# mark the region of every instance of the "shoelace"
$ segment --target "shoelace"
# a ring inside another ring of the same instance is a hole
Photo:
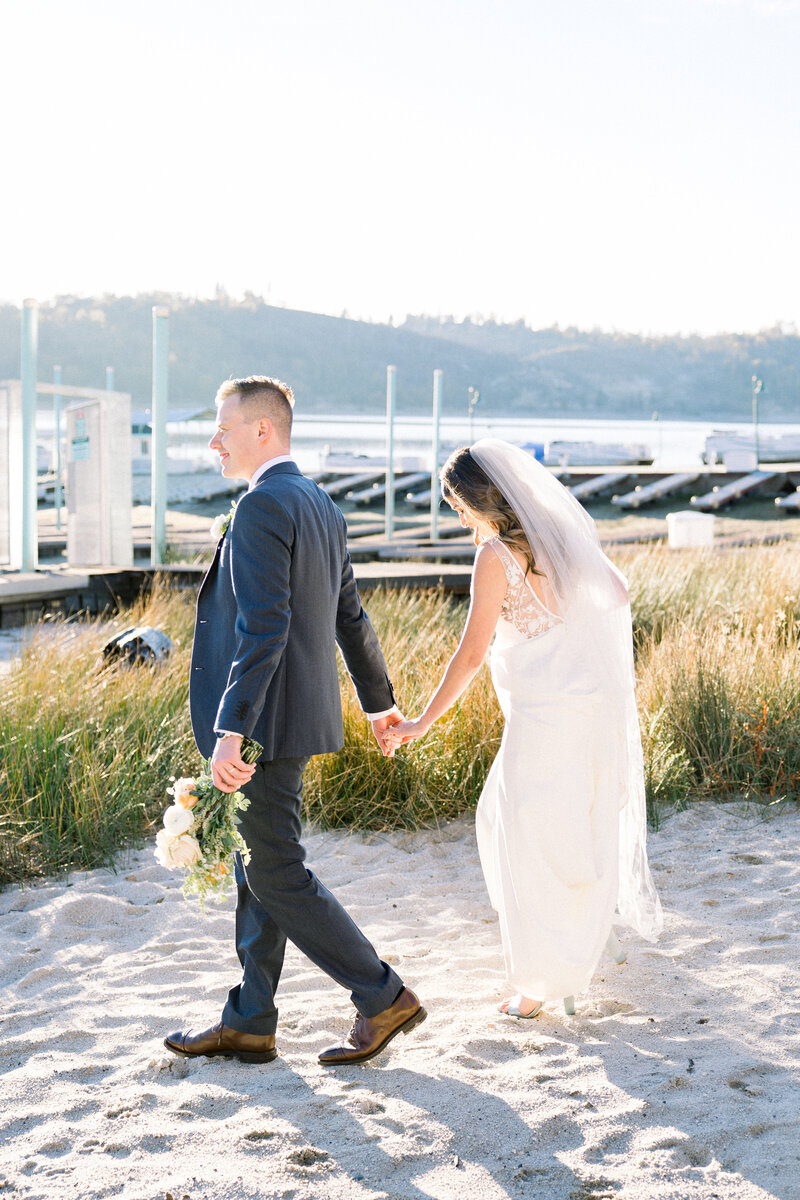
[[[365,1019],[360,1012],[356,1011],[352,1025],[347,1038],[355,1045],[355,1034],[359,1021]]]

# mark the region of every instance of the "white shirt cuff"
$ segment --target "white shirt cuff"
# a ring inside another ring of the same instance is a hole
[[[393,705],[392,707],[381,712],[375,713],[367,713],[365,714],[370,721],[374,721],[395,713],[400,714],[397,706]]]

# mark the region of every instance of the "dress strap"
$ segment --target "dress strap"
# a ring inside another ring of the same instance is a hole
[[[484,544],[490,545],[499,557],[504,567],[506,575],[510,579],[509,567],[515,569],[516,573],[524,578],[526,574],[509,549],[502,541],[499,536],[493,536],[484,540]]]
[[[507,578],[511,581],[512,576],[509,570],[509,564],[515,571],[517,576],[525,585],[536,604],[544,613],[556,620],[561,620],[560,616],[549,608],[537,593],[528,577],[528,572],[517,561],[515,557],[499,536],[495,536],[486,539],[484,543],[492,546],[503,564]]]

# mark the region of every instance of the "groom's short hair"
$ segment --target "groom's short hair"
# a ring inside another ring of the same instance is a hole
[[[273,421],[279,432],[287,438],[291,434],[294,400],[294,393],[289,385],[276,378],[255,375],[246,378],[226,380],[220,387],[214,401],[218,407],[227,397],[236,393],[239,397],[239,407],[246,421],[253,421],[265,416]]]

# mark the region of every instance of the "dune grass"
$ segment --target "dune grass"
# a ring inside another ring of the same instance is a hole
[[[398,752],[392,761],[382,759],[349,684],[343,686],[345,745],[340,753],[312,759],[304,783],[306,809],[311,817],[322,824],[366,829],[411,828],[456,816],[474,806],[500,741],[503,726],[486,664],[469,689],[417,746]],[[369,615],[381,639],[397,699],[409,716],[420,711],[457,645],[467,609],[463,603],[429,592],[381,592],[368,597]]]
[[[0,707],[0,884],[44,874],[69,866],[91,867],[112,862],[121,845],[141,839],[161,818],[169,776],[191,773],[200,765],[190,734],[187,706],[188,672],[195,596],[161,587],[112,621],[43,623],[5,680]],[[664,548],[635,549],[617,557],[631,582],[639,698],[651,820],[667,807],[683,806],[693,797],[745,796],[767,802],[800,796],[800,554],[785,545],[703,555],[672,554]],[[420,744],[388,761],[380,756],[342,668],[346,745],[341,752],[310,761],[305,784],[307,814],[321,824],[363,829],[412,828],[473,809],[501,736],[502,722],[485,665],[463,698]],[[385,651],[397,695],[408,713],[418,712],[458,642],[466,605],[433,592],[371,593],[365,601]],[[102,667],[102,646],[114,632],[138,622],[166,629],[176,645],[171,659],[161,667]]]
[[[194,616],[193,597],[159,590],[110,622],[98,620],[42,623],[27,646],[20,663],[5,676],[0,715],[0,884],[50,872],[72,864],[87,867],[110,863],[121,845],[141,837],[149,822],[166,803],[165,790],[171,775],[180,775],[187,757],[195,764],[186,704],[188,665]],[[167,629],[175,644],[173,657],[164,668],[102,668],[102,646],[114,633],[139,622]]]
[[[637,662],[638,698],[645,753],[649,806],[653,819],[664,804],[682,806],[692,797],[738,796],[761,801],[796,799],[800,791],[800,554],[793,547],[759,547],[716,555],[670,556],[668,551],[642,553],[623,565],[631,580]]]

